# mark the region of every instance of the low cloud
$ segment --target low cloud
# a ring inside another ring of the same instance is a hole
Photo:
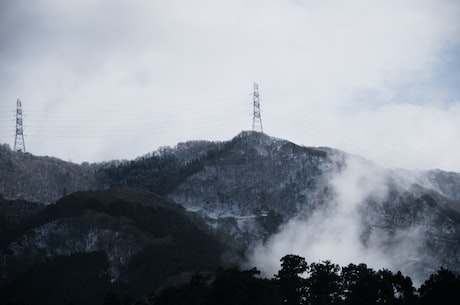
[[[388,197],[390,171],[385,170],[361,158],[350,156],[346,159],[346,168],[334,174],[329,183],[334,195],[324,206],[318,208],[307,217],[301,215],[282,226],[279,232],[273,236],[266,242],[255,247],[250,254],[249,264],[260,268],[266,276],[272,276],[280,267],[280,258],[287,254],[295,254],[303,256],[309,263],[329,260],[342,266],[346,266],[350,263],[365,263],[375,269],[386,268],[395,271],[401,270],[410,276],[414,276],[413,280],[418,284],[421,280],[411,267],[406,265],[418,261],[421,234],[422,230],[419,223],[405,228],[398,229],[390,234],[387,230],[376,229],[371,231],[364,242],[363,237],[365,229],[363,222],[363,217],[378,218],[383,215],[362,215],[362,208],[371,201],[381,205]],[[401,185],[403,189],[411,184]]]
[[[185,0],[159,1],[75,1],[71,3],[54,0],[35,1],[2,1],[0,12],[0,114],[13,114],[17,97],[23,99],[26,140],[30,152],[80,161],[96,161],[108,158],[131,158],[162,146],[193,139],[228,139],[240,131],[251,127],[251,92],[253,80],[260,84],[264,128],[268,134],[292,140],[299,144],[336,147],[366,156],[385,165],[458,169],[460,148],[455,145],[458,113],[448,110],[460,100],[458,58],[460,42],[460,4],[454,0],[366,1],[362,0],[338,1],[247,1]],[[443,120],[449,124],[434,129],[448,141],[435,136],[437,147],[424,148],[431,142],[431,133],[420,140],[418,126],[410,118],[420,112],[426,124]],[[0,143],[12,143],[14,126],[10,115],[0,119]],[[441,164],[439,150],[447,151],[451,147],[454,152]],[[411,158],[420,146],[425,149],[423,158]],[[382,154],[380,149],[368,144],[376,142],[392,155]],[[243,97],[236,101],[218,102],[234,95]],[[401,154],[412,162],[394,162]],[[143,141],[130,141],[134,137],[142,137]]]

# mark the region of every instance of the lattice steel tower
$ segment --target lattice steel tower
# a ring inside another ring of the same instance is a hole
[[[258,84],[254,82],[253,99],[253,119],[252,130],[255,131],[263,133],[263,129],[261,115],[260,107],[259,92]]]
[[[19,152],[25,152],[25,146],[23,130],[22,108],[22,104],[20,100],[18,98],[17,100],[16,121],[16,129],[14,147],[14,151]]]

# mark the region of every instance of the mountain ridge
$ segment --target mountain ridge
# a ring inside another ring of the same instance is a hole
[[[78,200],[79,193],[73,191],[91,191],[108,196],[117,189],[137,189],[147,196],[157,196],[180,206],[189,217],[196,218],[236,253],[246,253],[246,259],[269,274],[284,254],[279,251],[298,252],[310,259],[330,259],[344,264],[369,260],[381,267],[400,269],[417,278],[423,278],[441,265],[460,273],[460,200],[460,174],[438,170],[422,172],[386,169],[360,157],[327,147],[315,148],[302,146],[257,132],[245,131],[226,142],[194,141],[180,143],[174,147],[165,147],[130,161],[116,161],[78,166],[59,161],[45,157],[40,166],[40,157],[15,155],[0,148],[0,168],[2,177],[7,177],[5,169],[13,168],[12,176],[22,169],[18,177],[8,180],[4,178],[0,181],[0,192],[7,188],[10,194],[27,194],[26,198],[37,199],[50,203],[62,193],[64,187],[73,194],[67,197]],[[39,185],[44,189],[36,195],[32,180],[22,185],[18,184],[19,177],[28,179],[35,174],[27,170],[37,168],[37,173],[55,166],[57,175],[47,184],[42,180]],[[18,166],[21,160],[36,167]],[[63,174],[70,178],[62,180],[63,184],[56,183]],[[345,262],[336,259],[336,255],[342,255]],[[138,194],[139,201],[149,201]],[[331,249],[325,253],[317,249]],[[129,202],[129,195],[122,200]],[[2,244],[11,244],[11,239]],[[287,245],[283,240],[292,240]],[[124,222],[115,222],[122,226]]]

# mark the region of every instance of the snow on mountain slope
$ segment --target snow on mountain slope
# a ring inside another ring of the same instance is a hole
[[[422,279],[441,266],[460,272],[460,215],[457,211],[458,203],[455,174],[438,171],[424,172],[411,172],[385,169],[362,158],[326,148],[315,148],[301,147],[283,140],[271,138],[263,134],[244,132],[223,146],[210,157],[203,159],[203,168],[184,180],[168,194],[169,198],[204,217],[209,225],[215,229],[229,234],[249,251],[250,262],[263,268],[269,275],[279,268],[279,258],[288,253],[297,253],[313,261],[329,259],[344,265],[350,262],[366,262],[375,267],[402,270],[416,279]]]
[[[45,203],[53,203],[60,198],[75,191],[92,190],[97,189],[98,184],[94,175],[94,169],[89,166],[85,166],[63,161],[56,158],[48,157],[39,157],[26,153],[18,153],[14,152],[6,145],[0,145],[0,194],[6,199],[21,199],[29,201]]]
[[[268,275],[279,267],[278,256],[283,253],[298,253],[311,261],[330,260],[346,266],[350,261],[356,263],[364,262],[375,268],[388,268],[394,270],[400,270],[409,275],[418,284],[441,266],[459,272],[460,268],[460,215],[450,207],[457,203],[429,189],[423,188],[406,177],[402,177],[397,172],[381,168],[357,157],[347,156],[344,167],[331,176],[329,183],[332,194],[324,204],[312,212],[300,213],[281,226],[280,230],[274,234],[265,242],[259,244],[250,252],[250,263],[259,265]]]
[[[334,153],[321,150],[301,147],[283,140],[271,138],[263,134],[247,132],[241,134],[225,145],[211,156],[203,160],[203,168],[189,177],[168,194],[168,198],[182,205],[190,211],[196,212],[207,219],[208,223],[215,229],[228,232],[240,242],[247,245],[265,238],[276,231],[278,225],[296,215],[301,207],[308,206],[312,207],[323,200],[328,191],[324,188],[330,172],[338,166],[333,158],[327,156]]]
[[[260,267],[269,275],[279,268],[279,258],[288,253],[296,253],[312,261],[329,259],[342,265],[365,262],[376,268],[401,269],[410,275],[421,279],[441,266],[460,272],[460,174],[436,170],[422,172],[386,169],[362,158],[329,148],[310,148],[255,132],[242,132],[230,141],[222,142],[193,141],[179,144],[175,147],[166,147],[132,161],[108,163],[83,167],[52,159],[29,156],[19,156],[4,150],[0,156],[0,168],[14,168],[12,181],[20,181],[15,176],[27,178],[24,185],[3,180],[0,184],[0,192],[31,197],[56,198],[66,185],[68,192],[79,188],[134,187],[162,194],[205,220],[206,224],[227,242],[246,252],[250,263]],[[53,177],[60,177],[66,171],[68,179],[52,179],[47,184],[40,183],[47,162],[53,170]],[[27,169],[36,168],[37,178]]]
[[[38,264],[50,262],[60,257],[71,257],[77,254],[86,254],[103,253],[108,265],[104,273],[111,282],[118,282],[122,288],[125,284],[132,292],[138,291],[141,296],[155,289],[170,277],[179,275],[184,272],[210,271],[223,265],[221,251],[230,252],[205,227],[199,220],[192,217],[179,205],[169,202],[147,191],[123,189],[113,189],[104,191],[74,193],[61,199],[54,205],[49,205],[44,209],[26,220],[0,231],[0,295],[11,285],[15,285],[15,281],[24,272],[32,270]]]

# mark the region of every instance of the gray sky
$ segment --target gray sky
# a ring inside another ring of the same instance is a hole
[[[162,146],[193,139],[228,140],[242,130],[250,130],[252,122],[252,82],[259,82],[264,131],[270,135],[287,139],[307,146],[331,146],[364,156],[384,166],[414,168],[438,168],[460,171],[460,2],[456,0],[351,0],[347,1],[317,0],[238,0],[226,1],[212,0],[124,1],[0,0],[0,143],[14,144],[14,114],[17,97],[23,101],[26,149],[33,154],[54,156],[77,162],[137,157]]]

